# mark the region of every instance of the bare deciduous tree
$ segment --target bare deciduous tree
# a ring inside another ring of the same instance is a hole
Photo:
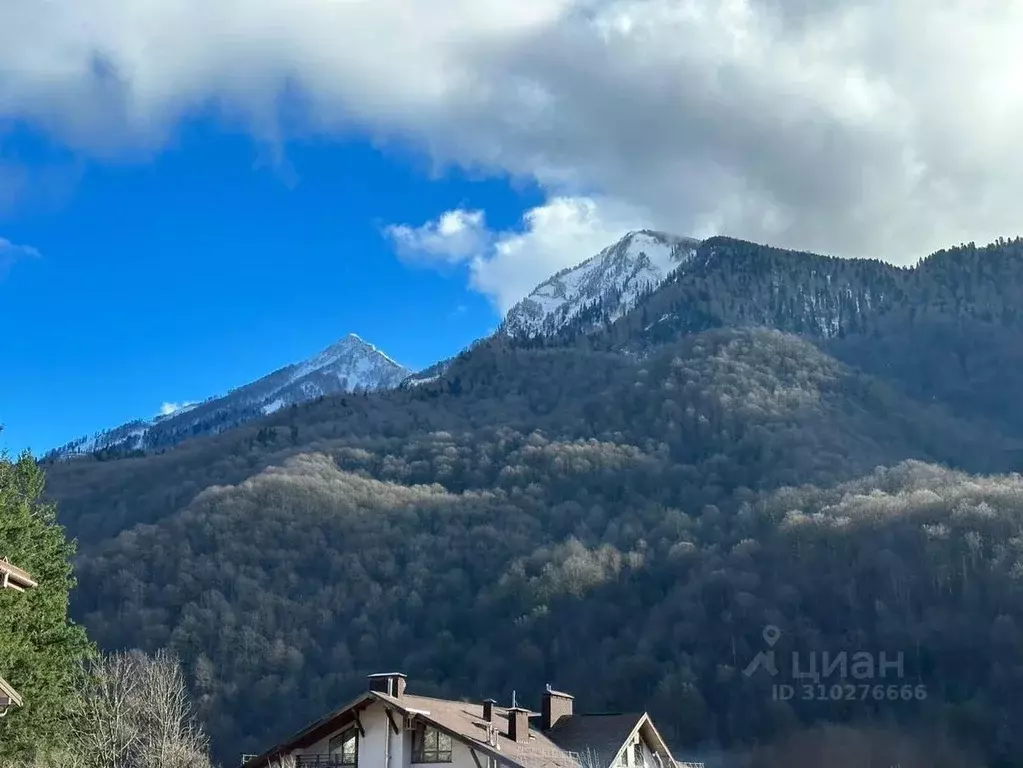
[[[72,704],[70,715],[71,720],[70,753],[79,757],[85,765],[109,768],[129,768],[131,759],[140,737],[134,721],[139,701],[138,655],[132,654],[113,654],[89,663],[83,671],[81,691]]]
[[[210,768],[207,739],[194,719],[180,666],[174,657],[162,651],[151,657],[137,651],[110,654],[95,660],[82,669],[80,690],[70,706],[70,735],[64,749],[57,753],[39,757],[35,765],[17,768]],[[0,768],[9,768],[1,760]]]
[[[196,722],[191,706],[185,681],[177,659],[161,650],[152,658],[140,655],[135,656],[139,681],[136,721],[140,738],[137,743],[136,760],[132,768],[196,768],[207,763],[208,741]]]

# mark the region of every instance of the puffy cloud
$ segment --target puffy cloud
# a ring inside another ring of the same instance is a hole
[[[1023,123],[1023,91],[1016,42],[1023,33],[1023,6],[1010,0],[900,0],[447,0],[442,14],[422,0],[53,0],[6,0],[0,7],[0,117],[20,117],[47,128],[68,144],[99,153],[160,146],[181,117],[212,106],[270,141],[292,130],[328,132],[354,129],[418,144],[439,161],[531,177],[557,195],[598,194],[627,203],[657,227],[695,236],[714,231],[808,249],[909,261],[935,248],[962,240],[985,240],[1019,231],[1016,202],[1023,194],[1023,155],[1017,151],[1017,127]],[[282,101],[288,105],[286,127],[280,119]]]
[[[564,268],[576,265],[618,239],[631,229],[641,228],[646,224],[643,212],[612,199],[581,197],[556,197],[524,214],[521,228],[508,231],[492,231],[486,225],[483,211],[449,210],[436,220],[417,227],[405,225],[390,226],[386,229],[404,258],[422,263],[467,263],[471,286],[491,299],[500,312],[504,312],[550,275]]]
[[[41,256],[40,252],[36,248],[25,245],[18,245],[4,238],[0,237],[0,279],[4,279],[13,265],[19,261],[31,258],[37,258]]]
[[[491,235],[486,229],[483,211],[468,211],[456,209],[444,213],[436,220],[417,227],[405,225],[390,225],[384,231],[393,241],[401,257],[407,260],[422,262],[456,263],[473,258],[486,249]]]

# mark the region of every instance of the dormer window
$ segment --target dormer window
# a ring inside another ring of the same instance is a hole
[[[642,743],[637,741],[633,746],[633,759],[632,766],[640,768],[645,765],[644,763]]]
[[[439,763],[452,763],[452,743],[450,735],[441,732],[434,728],[419,723],[413,735],[412,763],[418,764]]]
[[[355,767],[358,763],[358,732],[355,728],[351,728],[331,738],[328,743],[328,750],[331,766],[346,766]]]

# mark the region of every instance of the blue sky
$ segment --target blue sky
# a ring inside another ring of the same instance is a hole
[[[525,208],[541,199],[536,192],[501,179],[469,180],[457,168],[433,179],[426,164],[396,153],[381,153],[365,142],[296,142],[286,147],[284,167],[265,160],[266,153],[244,135],[228,135],[209,124],[189,126],[175,147],[144,163],[84,163],[67,196],[56,204],[9,212],[0,221],[4,239],[38,249],[39,258],[20,258],[0,283],[0,301],[7,328],[0,338],[0,419],[7,448],[44,450],[76,436],[156,413],[162,403],[202,399],[311,355],[351,331],[361,335],[410,368],[422,367],[457,351],[499,323],[499,311],[487,297],[469,289],[464,264],[439,271],[401,262],[383,230],[387,222],[424,221],[457,207],[484,208],[494,224],[514,226]],[[26,135],[7,145],[8,151],[41,155],[37,136]]]
[[[648,227],[696,237],[717,233],[798,249],[911,263],[942,246],[1018,235],[1023,168],[1016,127],[1023,122],[1017,42],[1023,32],[1023,5],[925,1],[839,0],[810,7],[804,0],[445,0],[444,6],[422,0],[131,0],[3,0],[0,4],[0,379],[0,446],[39,449],[158,410],[162,403],[210,396],[314,352],[348,332],[357,332],[412,368],[445,356],[492,328],[510,305],[553,271],[580,262],[628,230]]]

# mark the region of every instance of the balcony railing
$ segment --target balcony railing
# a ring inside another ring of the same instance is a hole
[[[296,755],[294,758],[296,768],[356,768],[356,762],[345,762],[341,755],[319,754],[313,754],[311,755]]]

